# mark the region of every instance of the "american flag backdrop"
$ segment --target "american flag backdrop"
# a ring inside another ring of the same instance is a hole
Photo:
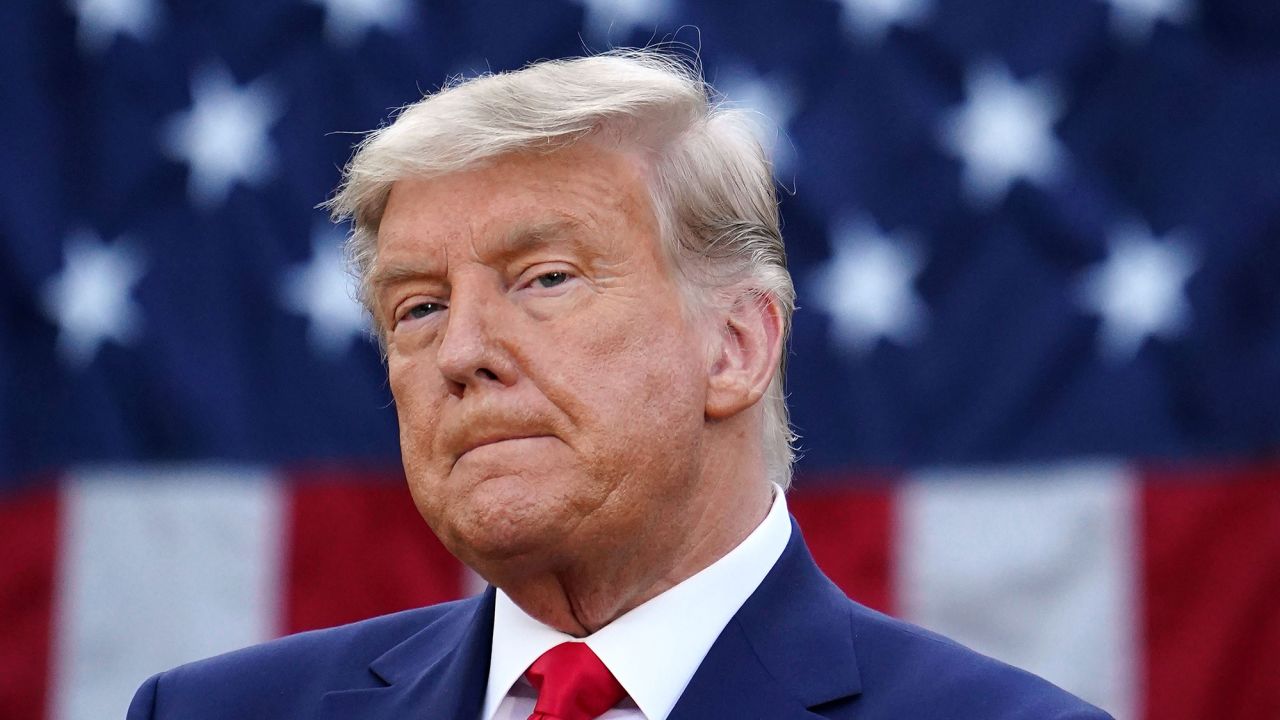
[[[395,417],[381,364],[340,264],[341,233],[319,211],[359,135],[453,75],[514,69],[533,59],[670,40],[698,48],[706,75],[731,102],[761,111],[760,138],[775,153],[791,265],[801,298],[789,358],[789,395],[804,454],[790,502],[821,565],[852,596],[1039,673],[1126,720],[1280,719],[1280,5],[1271,0],[432,0],[3,0],[0,11],[0,719],[120,718],[136,685],[161,668],[280,635],[460,596],[478,587],[417,518],[400,475]]]

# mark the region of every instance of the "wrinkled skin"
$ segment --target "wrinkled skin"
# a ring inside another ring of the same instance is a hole
[[[580,637],[713,562],[748,534],[767,512],[770,488],[760,472],[758,397],[771,372],[754,368],[778,357],[777,314],[768,303],[749,303],[734,316],[703,318],[687,311],[661,248],[639,157],[587,143],[549,154],[512,154],[446,177],[395,182],[379,230],[378,260],[373,273],[375,308],[387,341],[388,372],[399,418],[402,453],[411,492],[422,516],[451,551],[542,622]]]

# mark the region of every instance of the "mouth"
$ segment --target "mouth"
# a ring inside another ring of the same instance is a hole
[[[464,445],[456,457],[459,459],[476,449],[488,446],[517,441],[552,437],[551,435],[541,434],[518,434],[516,435],[502,435],[490,437],[479,438]]]

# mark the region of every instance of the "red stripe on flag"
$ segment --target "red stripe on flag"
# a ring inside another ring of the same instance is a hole
[[[845,593],[859,602],[885,612],[892,611],[895,605],[892,589],[891,568],[892,501],[890,492],[878,486],[833,487],[834,483],[815,484],[812,489],[798,490],[788,497],[788,507],[799,523],[807,544],[820,567]]]
[[[1144,604],[1146,661],[1145,717],[1162,720],[1280,718],[1280,465],[1265,468],[1219,472],[1189,471],[1157,471],[1146,478],[1143,499]]]
[[[41,489],[24,491],[6,497],[0,504],[0,598],[0,614],[6,636],[0,641],[0,717],[39,719],[45,716],[46,696],[49,684],[50,649],[52,644],[52,613],[57,566],[58,506],[57,493],[52,483],[40,483]]]
[[[377,476],[336,472],[314,472],[291,475],[291,526],[286,549],[283,631],[288,633],[340,624],[400,610],[455,599],[462,593],[461,565],[447,552],[418,514],[402,477],[397,474]]]

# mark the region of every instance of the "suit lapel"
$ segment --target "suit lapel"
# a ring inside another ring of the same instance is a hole
[[[669,716],[667,720],[700,720],[719,717],[776,719],[780,720],[803,719],[813,720],[817,717],[768,671],[767,667],[757,658],[745,631],[735,620],[730,622],[692,679]]]
[[[669,716],[669,720],[693,720],[710,717],[761,718],[818,718],[809,708],[858,694],[860,687],[848,600],[818,569],[806,547],[794,519],[789,544],[769,574],[721,633]],[[494,593],[492,588],[474,602],[464,604],[387,652],[370,665],[370,671],[387,685],[330,692],[322,698],[319,720],[402,720],[406,718],[471,718],[480,716],[487,679],[493,623]]]
[[[810,708],[859,694],[861,686],[853,643],[852,621],[847,598],[816,567],[793,518],[791,539],[775,566],[719,636],[670,715],[670,720],[687,720],[710,717],[761,718],[819,718]]]
[[[322,698],[318,720],[403,720],[407,718],[475,718],[481,713],[489,666],[495,591],[490,587],[476,602],[464,604],[385,653],[370,665],[370,671],[387,685],[330,692]]]

